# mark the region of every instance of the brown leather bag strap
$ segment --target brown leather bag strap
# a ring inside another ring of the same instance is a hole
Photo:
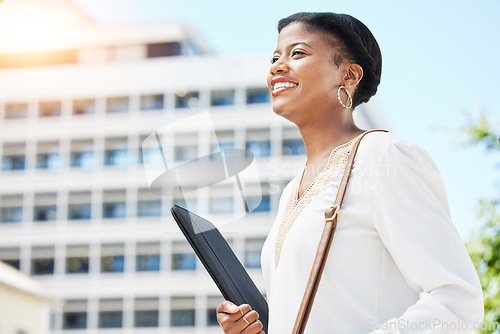
[[[319,244],[315,259],[311,271],[304,295],[301,303],[292,334],[300,334],[304,333],[306,325],[322,275],[326,262],[336,228],[337,224],[337,218],[338,212],[342,204],[351,172],[355,156],[360,143],[364,136],[371,132],[380,131],[387,132],[387,130],[374,129],[363,133],[355,143],[350,152],[343,176],[335,200],[334,205],[325,211],[325,226]]]

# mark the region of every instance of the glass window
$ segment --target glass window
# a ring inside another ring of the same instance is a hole
[[[138,201],[137,206],[137,216],[140,217],[157,217],[161,216],[162,212],[162,209],[161,200],[150,200],[146,201]]]
[[[126,215],[126,203],[124,202],[106,202],[108,203],[103,203],[103,218],[124,218]]]
[[[233,89],[229,89],[227,90],[216,90],[211,92],[211,100],[210,105],[213,106],[217,106],[234,105],[235,101],[235,93]]]
[[[155,94],[153,95],[144,95],[140,97],[140,110],[145,110],[143,111],[152,110],[162,110],[164,107],[164,95],[162,94]]]
[[[56,205],[40,205],[34,207],[34,211],[33,218],[35,222],[42,222],[53,221],[57,219],[57,210]]]
[[[158,327],[159,321],[158,302],[158,298],[141,298],[135,300],[134,310],[134,327]]]
[[[105,153],[105,165],[109,166],[113,166],[126,167],[128,164],[128,151],[126,147],[117,147],[115,148],[106,150]]]
[[[253,211],[254,212],[266,212],[270,211],[270,204],[271,206],[270,196],[268,195],[261,195],[263,196],[258,198],[258,199],[253,197],[249,197],[249,201],[255,201],[259,199],[260,199],[260,203],[257,206]],[[255,205],[252,205],[253,203],[248,206],[255,207]]]
[[[176,254],[172,254],[172,270],[195,270],[196,268],[196,255],[193,253],[174,253]]]
[[[87,328],[87,313],[85,312],[64,312],[63,315],[63,329],[83,329]]]
[[[69,300],[64,303],[63,309],[63,329],[83,329],[87,328],[87,304],[86,300]]]
[[[3,223],[18,223],[22,222],[23,218],[23,207],[21,206],[18,206],[14,207],[4,207],[0,208],[0,222]]]
[[[118,328],[122,327],[122,311],[100,311],[99,314],[99,322],[98,327],[101,328]]]
[[[103,245],[101,251],[101,272],[106,273],[115,273],[124,272],[124,248],[123,244],[111,244],[109,245]]]
[[[233,197],[211,197],[209,201],[209,207],[210,213],[217,214],[223,214],[232,213],[233,211]]]
[[[175,160],[178,161],[184,161],[193,160],[197,158],[198,156],[198,150],[197,145],[186,145],[184,146],[179,146],[175,147]]]
[[[99,304],[98,325],[99,328],[117,328],[122,327],[122,316],[123,318],[122,309],[122,300],[120,299],[113,300],[112,298],[108,300],[100,300]]]
[[[175,96],[175,108],[194,108],[198,106],[199,102],[199,92],[177,92]]]
[[[111,97],[106,99],[106,112],[109,113],[116,113],[127,112],[129,109],[129,98],[124,96],[125,97]]]
[[[261,268],[261,252],[265,239],[261,238],[256,238],[254,239],[249,239],[245,240],[245,266],[248,268]]]
[[[0,248],[0,261],[1,261],[17,269],[20,269],[20,248]]]
[[[171,326],[174,327],[191,327],[195,325],[195,310],[193,309],[188,309],[184,310],[171,310]]]
[[[87,273],[89,272],[89,258],[87,257],[71,257],[66,259],[66,273],[70,274]]]
[[[172,56],[176,56],[181,54],[181,44],[178,42],[165,42],[161,43],[153,43],[147,44],[147,58],[166,57]]]
[[[37,154],[36,161],[36,168],[41,169],[59,169],[61,166],[61,162],[60,157],[58,152],[54,152],[52,153],[45,153]]]
[[[158,254],[154,255],[137,255],[136,258],[136,270],[139,271],[159,271],[160,269],[160,256],[161,255]]]
[[[300,139],[287,139],[283,140],[283,145],[282,147],[283,151],[283,155],[305,155],[305,147],[303,141]]]
[[[93,99],[78,99],[73,101],[73,106],[72,113],[75,115],[94,114],[95,112],[95,100]]]
[[[32,275],[52,275],[54,272],[54,253],[53,248],[32,248],[31,272]]]
[[[246,103],[249,104],[262,103],[266,103],[270,102],[270,95],[269,91],[267,87],[264,87],[260,88],[251,88],[247,89],[246,99]]]
[[[93,140],[84,140],[82,141],[72,141],[71,145],[70,162],[70,166],[72,167],[93,168],[95,165],[95,159],[93,149]]]
[[[25,156],[23,155],[7,155],[2,157],[2,170],[5,171],[20,170],[24,170],[25,168]]]
[[[251,141],[247,142],[246,147],[247,150],[252,152],[255,157],[263,157],[270,156],[270,153],[271,145],[270,141],[266,140],[267,141]]]
[[[20,260],[18,259],[12,259],[6,260],[2,259],[1,261],[9,265],[14,268],[19,270],[20,268]]]
[[[48,101],[44,102],[40,102],[39,105],[39,116],[41,117],[45,117],[60,116],[61,114],[61,102],[59,101]]]
[[[26,118],[28,114],[28,103],[8,103],[6,104],[5,105],[5,116],[4,114],[5,119],[17,119]]]
[[[81,204],[69,204],[68,207],[68,219],[71,220],[78,220],[83,219],[87,220],[91,218],[91,204],[89,203],[83,203]]]

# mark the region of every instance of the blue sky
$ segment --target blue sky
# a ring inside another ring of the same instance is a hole
[[[498,195],[500,187],[499,169],[500,159],[478,148],[465,145],[460,128],[467,123],[467,114],[475,115],[480,111],[488,111],[496,129],[500,129],[500,16],[500,0],[471,0],[369,1],[326,1],[318,0],[298,1],[294,0],[284,1],[254,0],[250,1],[162,0],[74,0],[98,22],[107,25],[174,20],[193,25],[219,55],[228,59],[229,67],[233,58],[244,55],[271,55],[276,45],[277,34],[276,25],[280,18],[299,11],[331,11],[353,15],[366,24],[378,40],[383,54],[383,68],[382,81],[374,101],[387,123],[388,129],[426,149],[435,160],[442,174],[448,194],[453,218],[462,236],[466,238],[472,229],[480,227],[475,220],[479,198],[488,199]]]

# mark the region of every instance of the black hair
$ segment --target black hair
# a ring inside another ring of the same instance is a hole
[[[376,92],[380,82],[382,66],[382,56],[377,42],[368,28],[359,20],[349,15],[326,12],[300,12],[287,17],[280,20],[278,24],[278,32],[291,23],[295,22],[303,25],[305,29],[326,34],[327,38],[334,46],[338,48],[341,58],[338,54],[334,59],[335,63],[339,66],[342,61],[341,57],[345,57],[350,61],[359,65],[363,68],[363,76],[357,87],[353,96],[353,109],[360,104],[368,101]]]

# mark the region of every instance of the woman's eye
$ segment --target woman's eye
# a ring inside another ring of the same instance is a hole
[[[280,57],[274,56],[270,59],[271,64],[273,64],[277,62],[279,58]]]
[[[294,50],[292,53],[292,57],[296,55],[305,55],[305,52],[297,50]]]

